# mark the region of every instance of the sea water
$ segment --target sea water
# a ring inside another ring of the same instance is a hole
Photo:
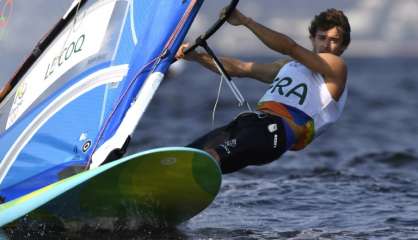
[[[378,59],[361,58],[357,59],[346,59],[349,70],[348,86],[349,94],[346,108],[339,122],[302,151],[286,153],[282,158],[264,166],[249,167],[239,172],[224,175],[221,191],[211,206],[193,219],[173,229],[155,229],[139,226],[137,230],[129,231],[122,229],[43,230],[29,233],[23,229],[8,233],[11,239],[57,238],[66,239],[283,239],[301,240],[320,239],[418,239],[418,59]],[[182,71],[174,71],[164,82],[151,103],[135,134],[129,153],[156,147],[185,145],[212,128],[211,114],[216,98],[220,77],[189,62]],[[219,126],[226,123],[246,108],[239,108],[230,90],[224,85],[216,115],[214,125]],[[267,88],[265,84],[247,79],[237,79],[236,83],[249,102],[254,106]],[[270,59],[257,59],[265,62]]]

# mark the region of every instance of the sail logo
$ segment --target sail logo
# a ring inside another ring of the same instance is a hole
[[[6,129],[13,125],[34,102],[65,74],[82,62],[99,54],[102,47],[107,40],[106,35],[109,25],[111,17],[117,1],[107,1],[102,4],[93,5],[85,9],[81,9],[76,19],[71,21],[52,42],[21,79],[20,82],[25,83],[28,90],[24,94],[16,95],[13,102],[6,125]],[[71,74],[78,74],[84,69],[78,69]],[[67,75],[72,78],[76,75]]]
[[[0,0],[0,41],[5,36],[8,24],[12,14],[13,8],[13,0]]]
[[[17,90],[16,95],[17,99],[21,100],[23,98],[27,88],[27,83],[23,82],[25,83],[20,84],[20,85]]]
[[[57,68],[61,67],[64,63],[71,59],[72,56],[82,51],[83,46],[86,38],[85,34],[80,35],[77,40],[73,41],[67,46],[66,47],[65,46],[60,55],[54,57],[51,63],[48,64],[47,69],[45,73],[44,80],[47,80],[49,76],[51,76]]]

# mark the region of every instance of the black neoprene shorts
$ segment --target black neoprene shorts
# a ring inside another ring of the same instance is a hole
[[[286,133],[283,121],[280,117],[264,113],[256,113],[252,112],[241,114],[230,123],[222,127],[216,129],[201,137],[187,146],[204,150],[214,149],[220,157],[220,166],[223,173],[230,173],[241,169],[250,165],[260,165],[272,162],[280,157],[286,150]]]

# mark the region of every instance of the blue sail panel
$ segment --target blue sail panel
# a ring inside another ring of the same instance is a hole
[[[125,142],[129,138],[164,76],[201,5],[204,0],[160,0],[156,1],[142,0],[117,0],[95,1],[89,0],[75,13],[55,38],[26,72],[13,90],[0,106],[0,187],[0,195],[6,202],[80,171],[99,166],[116,149],[122,148]]]

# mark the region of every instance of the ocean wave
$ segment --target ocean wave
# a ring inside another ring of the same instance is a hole
[[[355,167],[355,166],[373,163],[381,163],[389,166],[393,168],[397,168],[408,167],[412,165],[418,165],[418,153],[413,149],[405,149],[407,150],[393,151],[389,151],[369,153],[354,157],[353,159],[349,161],[348,165],[351,167]]]

